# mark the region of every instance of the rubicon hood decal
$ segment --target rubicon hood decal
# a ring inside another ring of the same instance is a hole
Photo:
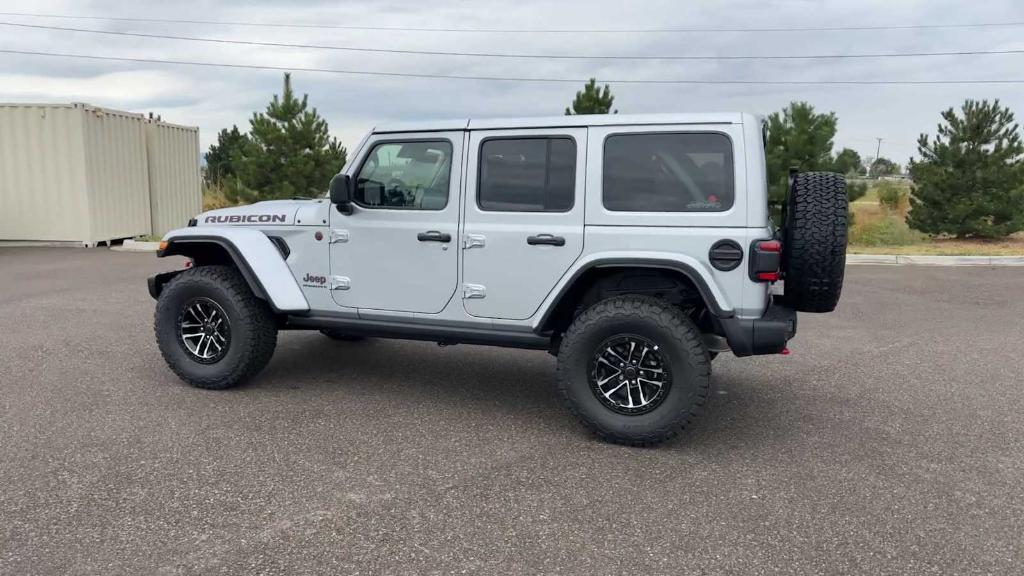
[[[210,224],[237,224],[241,223],[250,224],[262,223],[281,224],[285,224],[289,218],[284,214],[257,214],[239,215],[235,214],[233,215],[208,215],[203,218],[203,223]]]
[[[296,213],[300,207],[308,203],[308,201],[283,200],[260,202],[252,205],[226,208],[214,210],[201,214],[197,219],[200,226],[213,225],[294,225]]]

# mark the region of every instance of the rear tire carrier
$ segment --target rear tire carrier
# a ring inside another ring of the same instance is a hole
[[[848,202],[845,179],[841,175],[824,172],[811,172],[794,174],[784,216],[782,268],[785,285],[783,302],[797,311],[819,313],[833,311],[840,297],[845,271],[845,259],[848,229]]]

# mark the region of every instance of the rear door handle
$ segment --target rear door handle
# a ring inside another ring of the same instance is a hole
[[[540,245],[565,246],[565,238],[560,236],[554,236],[550,234],[540,234],[527,237],[527,243],[530,245]]]
[[[429,231],[425,232],[422,232],[417,235],[417,239],[422,242],[438,242],[447,243],[451,241],[451,235],[448,233],[444,233],[437,231]]]

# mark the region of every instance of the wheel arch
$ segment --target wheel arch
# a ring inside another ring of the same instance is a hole
[[[556,291],[537,322],[535,331],[539,333],[549,332],[570,321],[572,313],[586,299],[587,295],[596,285],[609,276],[657,272],[664,276],[676,279],[699,295],[704,305],[711,314],[719,318],[730,318],[734,316],[734,311],[723,303],[704,275],[700,273],[694,265],[674,259],[654,257],[646,258],[608,256],[591,260],[575,269]]]
[[[177,255],[191,258],[196,266],[223,264],[231,265],[238,269],[255,296],[267,302],[276,313],[309,311],[308,304],[279,249],[265,234],[258,230],[237,228],[219,231],[203,231],[192,228],[171,232],[165,237],[166,247],[158,251],[157,256],[162,257]],[[150,291],[154,298],[158,296],[163,286],[175,273],[154,275],[150,282]]]

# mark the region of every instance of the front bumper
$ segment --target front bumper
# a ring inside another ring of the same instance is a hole
[[[147,280],[147,284],[150,295],[154,299],[158,299],[164,285],[177,275],[185,270],[176,270],[169,272],[161,273],[151,276]]]
[[[797,312],[791,308],[772,301],[762,318],[735,318],[719,319],[723,334],[734,354],[741,357],[754,355],[777,354],[785,350],[787,342],[795,336],[797,328]]]

